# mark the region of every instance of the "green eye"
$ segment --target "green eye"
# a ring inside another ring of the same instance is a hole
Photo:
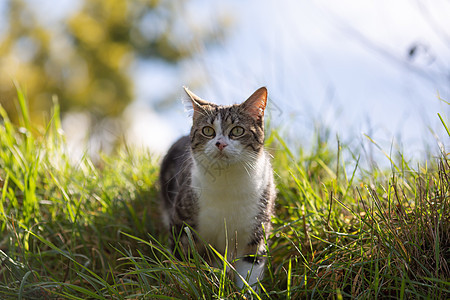
[[[203,127],[202,131],[203,135],[205,135],[207,137],[211,137],[215,135],[215,132],[213,128],[209,126],[204,126],[206,127]]]
[[[234,127],[231,131],[231,135],[235,137],[239,137],[239,136],[243,135],[244,132],[244,128],[240,127],[241,126],[238,126]]]

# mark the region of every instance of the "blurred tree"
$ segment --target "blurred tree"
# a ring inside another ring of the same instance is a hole
[[[12,78],[24,85],[32,111],[48,111],[52,105],[51,94],[59,95],[62,112],[72,108],[90,111],[93,120],[101,120],[108,116],[117,116],[133,98],[133,84],[130,77],[130,67],[133,62],[140,59],[159,59],[171,64],[190,57],[194,54],[200,45],[211,43],[223,36],[220,21],[215,24],[208,24],[208,30],[195,30],[191,19],[185,13],[186,1],[154,0],[72,0],[81,2],[80,8],[72,13],[70,17],[50,26],[43,25],[46,16],[38,15],[36,8],[38,4],[22,0],[6,0],[5,26],[0,32],[0,102],[11,114],[14,110],[13,98],[15,93]]]

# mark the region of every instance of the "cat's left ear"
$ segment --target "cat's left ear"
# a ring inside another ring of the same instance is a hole
[[[210,103],[202,99],[198,96],[196,95],[186,87],[184,86],[183,88],[186,94],[186,97],[183,97],[182,101],[185,107],[185,112],[186,110],[189,114],[189,115],[194,117],[195,119],[200,113],[201,115],[203,108],[201,107],[205,106],[210,105]]]
[[[241,105],[256,121],[261,122],[262,122],[264,115],[264,111],[266,106],[267,100],[267,91],[266,87],[262,87],[257,90],[243,103]]]

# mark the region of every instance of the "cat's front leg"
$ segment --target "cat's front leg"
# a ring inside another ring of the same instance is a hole
[[[235,268],[237,272],[241,276],[236,275],[235,280],[236,285],[240,290],[246,286],[243,281],[240,276],[247,282],[249,286],[255,289],[257,286],[258,281],[262,280],[264,274],[265,258],[257,258],[249,256],[245,256],[237,261],[235,264]]]
[[[256,243],[254,242],[249,244],[245,250],[244,254],[235,264],[235,268],[237,272],[240,276],[236,274],[235,281],[237,287],[241,289],[246,286],[242,278],[246,281],[248,285],[254,289],[258,289],[258,281],[262,281],[264,274],[264,270],[266,259],[266,253],[264,240],[262,238]]]

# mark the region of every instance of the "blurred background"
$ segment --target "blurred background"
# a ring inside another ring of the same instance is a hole
[[[183,84],[203,98],[221,104],[240,103],[261,86],[268,87],[270,100],[266,114],[270,120],[270,127],[277,128],[290,145],[306,147],[317,134],[371,152],[366,134],[387,151],[398,150],[413,158],[420,158],[450,143],[437,113],[449,124],[450,74],[450,2],[446,0],[418,1],[327,1],[323,0],[305,1],[286,0],[282,1],[130,0],[1,0],[0,5],[0,104],[17,120],[14,81],[18,82],[26,93],[34,121],[43,124],[49,121],[55,94],[59,100],[69,150],[74,157],[81,157],[86,151],[93,156],[100,151],[111,152],[119,143],[148,147],[153,153],[162,154],[175,139],[189,131],[190,123],[180,99]]]

